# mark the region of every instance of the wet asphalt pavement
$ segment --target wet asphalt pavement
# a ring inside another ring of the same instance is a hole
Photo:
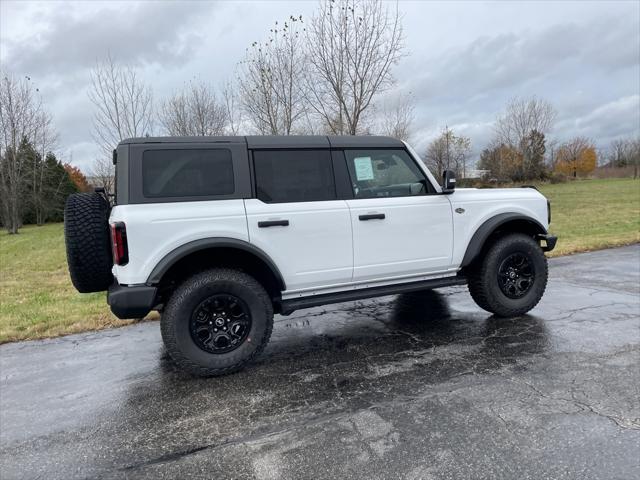
[[[18,343],[0,347],[0,478],[199,478],[316,479],[331,478],[394,479],[527,478],[640,479],[640,245],[550,260],[551,278],[543,302],[527,316],[509,320],[495,318],[477,308],[464,287],[322,307],[276,318],[273,339],[258,362],[239,374],[213,379],[190,378],[176,369],[164,352],[157,322],[46,341]]]

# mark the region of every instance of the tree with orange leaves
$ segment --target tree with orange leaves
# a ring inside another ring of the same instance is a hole
[[[575,177],[580,176],[585,176],[594,171],[597,165],[597,156],[595,146],[591,140],[583,137],[576,137],[560,146],[557,153],[555,169],[558,172]]]
[[[84,174],[76,167],[69,164],[64,164],[64,169],[68,174],[72,181],[80,192],[87,192],[91,190],[91,187],[88,182]]]

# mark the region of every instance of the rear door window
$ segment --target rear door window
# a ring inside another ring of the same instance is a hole
[[[166,150],[144,150],[142,161],[142,173],[143,195],[147,198],[178,197],[191,197],[225,195],[233,194],[235,190],[234,181],[233,165],[231,151],[227,149],[170,149]]]
[[[253,152],[257,197],[264,202],[269,203],[316,201],[336,200],[336,191],[330,150],[263,150]]]

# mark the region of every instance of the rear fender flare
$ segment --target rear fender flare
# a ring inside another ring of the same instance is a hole
[[[248,242],[232,238],[206,238],[192,241],[178,247],[167,254],[159,261],[150,274],[146,283],[148,285],[155,285],[159,284],[165,274],[174,265],[186,256],[199,251],[215,248],[231,248],[244,251],[255,256],[267,265],[272,272],[278,283],[278,287],[283,291],[286,290],[286,284],[280,271],[271,258],[263,251]]]

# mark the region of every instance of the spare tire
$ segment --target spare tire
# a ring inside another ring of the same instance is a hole
[[[81,293],[99,292],[107,290],[113,280],[111,271],[112,265],[112,255],[108,221],[110,205],[101,194],[93,192],[73,194],[69,196],[66,202],[64,214],[64,229],[68,267],[73,285]]]

